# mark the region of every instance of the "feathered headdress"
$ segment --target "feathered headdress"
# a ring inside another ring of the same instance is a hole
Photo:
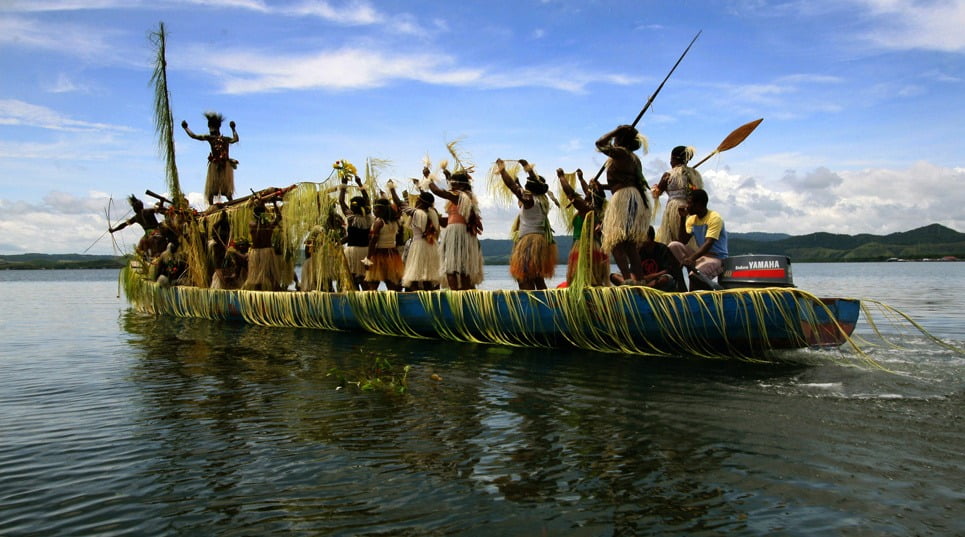
[[[203,114],[206,117],[209,129],[212,128],[220,128],[225,118],[222,114],[215,112],[211,111],[207,111]]]

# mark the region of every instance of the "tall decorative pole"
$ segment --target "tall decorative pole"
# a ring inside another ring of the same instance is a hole
[[[187,208],[187,201],[182,192],[180,186],[175,156],[174,133],[174,124],[170,106],[169,92],[167,83],[165,51],[166,47],[166,35],[164,23],[160,22],[158,31],[149,35],[157,50],[157,54],[154,71],[151,80],[155,88],[154,107],[154,116],[155,128],[158,138],[158,148],[166,163],[166,182],[174,205],[179,208]]]

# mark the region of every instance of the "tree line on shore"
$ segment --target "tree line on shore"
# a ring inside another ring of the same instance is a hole
[[[835,234],[822,232],[798,236],[758,233],[731,233],[729,239],[730,255],[753,254],[787,255],[795,262],[859,262],[884,261],[895,258],[910,260],[921,259],[941,259],[950,256],[965,260],[965,234],[937,223],[913,230],[885,235],[860,234],[856,235]],[[127,256],[68,254],[51,254],[28,253],[11,255],[0,255],[0,270],[19,269],[88,269],[121,268],[126,264]],[[481,242],[486,264],[493,265],[507,264],[512,250],[512,241],[508,239],[483,239]],[[565,264],[571,241],[571,237],[557,236],[560,264]]]

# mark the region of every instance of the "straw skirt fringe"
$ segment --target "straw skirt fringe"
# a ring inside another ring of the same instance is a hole
[[[609,274],[609,256],[600,249],[599,242],[595,241],[592,251],[590,285],[604,285]],[[574,241],[568,257],[567,272],[567,282],[573,282],[578,265],[581,243],[586,238],[581,238]]]
[[[430,244],[423,239],[413,239],[409,246],[405,260],[405,268],[402,280],[403,285],[409,286],[414,282],[420,282],[427,281],[438,282],[440,278],[441,265],[438,244]]]
[[[280,257],[276,255],[272,247],[251,249],[248,255],[248,276],[243,286],[244,290],[252,290],[273,291],[277,290],[284,280],[282,272],[284,264]]]
[[[557,258],[557,245],[548,241],[545,234],[539,233],[530,233],[521,237],[514,246],[510,260],[510,274],[519,281],[540,278],[550,278],[554,275]]]
[[[651,211],[644,203],[644,198],[638,189],[631,187],[625,187],[614,193],[606,208],[602,224],[602,248],[604,252],[610,253],[617,244],[629,241],[639,244],[646,240],[647,230],[651,222]]]
[[[440,275],[444,280],[446,274],[459,273],[467,275],[472,284],[477,285],[483,281],[483,257],[480,242],[476,236],[468,233],[466,224],[456,223],[451,223],[443,229],[440,239],[440,254],[442,265],[442,271]]]
[[[223,195],[227,197],[233,196],[234,192],[234,168],[228,163],[223,163],[209,162],[206,179],[205,188],[205,198],[209,199],[216,195]]]
[[[344,261],[342,249],[340,244],[325,242],[305,263],[302,268],[301,290],[306,291],[329,291],[332,284],[340,281],[342,268]]]
[[[344,246],[344,253],[348,266],[350,272],[353,277],[364,276],[366,272],[366,268],[361,260],[367,256],[368,248],[367,246]]]
[[[398,283],[401,281],[403,275],[404,267],[400,252],[396,247],[382,248],[376,249],[374,254],[368,258],[373,263],[367,269],[365,276],[365,281],[370,282],[380,282],[384,281]]]

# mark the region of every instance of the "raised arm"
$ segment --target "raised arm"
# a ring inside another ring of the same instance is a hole
[[[236,129],[236,124],[233,120],[229,124],[229,126],[232,132],[232,137],[233,138],[229,139],[229,143],[236,143],[239,141],[239,137],[237,132]]]
[[[207,139],[205,136],[201,136],[196,134],[190,129],[186,120],[184,120],[180,123],[182,127],[189,136],[191,138],[204,141]]]
[[[459,198],[458,194],[439,188],[441,187],[436,186],[434,182],[430,182],[429,187],[430,191],[435,195],[447,200],[453,203],[458,203]]]
[[[363,198],[364,202],[367,206],[371,207],[369,195],[363,184],[361,178],[355,174],[354,178],[357,185],[361,192],[361,197]]]
[[[497,159],[495,164],[503,182],[519,201],[523,203],[526,208],[531,207],[533,204],[532,196],[529,196],[524,192],[517,179],[513,177],[506,171],[504,161],[501,159]],[[521,160],[521,164],[526,162]]]
[[[576,208],[579,213],[583,214],[589,212],[592,208],[585,198],[579,195],[565,179],[563,168],[557,168],[557,175],[564,193],[572,205]],[[582,175],[580,174],[580,177],[582,181]]]

